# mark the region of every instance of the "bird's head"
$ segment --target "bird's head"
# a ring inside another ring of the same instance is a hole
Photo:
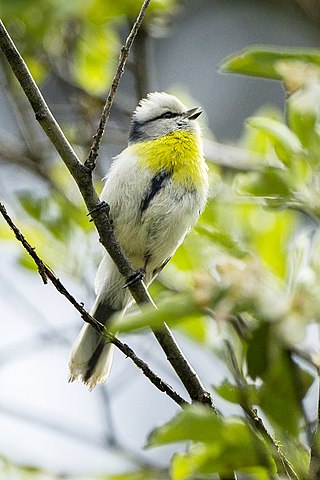
[[[133,144],[138,142],[142,142],[155,139],[173,132],[184,130],[192,131],[199,134],[200,130],[198,123],[195,121],[202,112],[198,107],[188,110],[183,103],[174,96],[163,92],[155,92],[147,95],[147,98],[141,100],[133,114],[130,126],[129,139],[129,144]]]

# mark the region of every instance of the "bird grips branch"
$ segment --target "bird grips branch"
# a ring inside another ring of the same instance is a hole
[[[93,185],[91,175],[91,170],[81,163],[52,114],[33,79],[26,65],[11,39],[2,22],[0,22],[0,46],[15,75],[27,97],[38,121],[58,152],[77,184],[89,211],[93,210],[101,203]],[[177,345],[169,329],[164,325],[163,330],[154,332],[166,355],[188,392],[192,400],[212,405],[212,401],[209,394],[204,389],[199,379]],[[98,232],[100,241],[116,265],[121,275],[126,278],[133,274],[135,270],[121,248],[115,236],[107,215],[104,211],[94,210],[91,216]],[[143,283],[140,281],[130,287],[130,292],[138,304],[150,302],[150,297]],[[145,2],[140,13],[144,11]],[[181,180],[183,175],[177,177]]]

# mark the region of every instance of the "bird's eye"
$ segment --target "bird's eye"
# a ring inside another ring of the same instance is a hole
[[[160,115],[152,119],[152,120],[167,119],[173,118],[179,116],[179,114],[174,112],[168,111],[166,111]]]
[[[164,113],[161,115],[161,118],[171,118],[175,116],[174,113],[173,113],[169,111]]]

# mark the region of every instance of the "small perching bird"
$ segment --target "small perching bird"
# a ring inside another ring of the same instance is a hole
[[[148,286],[170,259],[190,229],[196,222],[206,203],[208,186],[207,166],[203,156],[200,128],[196,120],[201,113],[199,108],[188,109],[174,96],[157,92],[148,94],[146,99],[141,100],[133,114],[130,128],[128,147],[115,158],[107,175],[101,197],[110,207],[109,215],[117,238],[135,269],[143,273],[146,286]],[[73,348],[69,364],[70,370],[70,381],[81,380],[91,389],[99,383],[104,383],[111,369],[114,345],[106,342],[92,326],[86,324],[82,328]],[[90,313],[100,322],[107,326],[114,312],[124,311],[133,301],[128,288],[123,288],[126,282],[108,254],[105,251],[96,276],[96,299]]]

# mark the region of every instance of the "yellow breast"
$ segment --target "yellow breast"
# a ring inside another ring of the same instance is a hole
[[[138,156],[139,162],[142,168],[149,168],[152,172],[156,173],[160,170],[172,170],[173,174],[172,179],[178,183],[189,189],[205,187],[207,183],[207,167],[202,152],[201,141],[196,133],[185,131],[177,131],[150,141],[136,143],[128,147],[132,152]]]

